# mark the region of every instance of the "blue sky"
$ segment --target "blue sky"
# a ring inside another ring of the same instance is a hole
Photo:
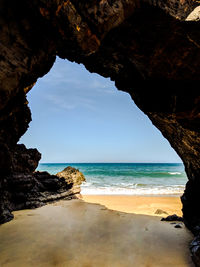
[[[83,65],[81,65],[57,58],[56,62],[50,72],[45,76],[37,81],[37,83],[34,87],[28,94],[28,99],[32,114],[32,121],[28,130],[19,142],[24,143],[28,148],[32,148],[36,147],[42,154],[42,158],[41,162],[116,162],[181,162],[175,151],[171,148],[168,142],[152,124],[150,120],[138,109],[127,93],[120,91],[116,89],[113,82],[96,74],[88,72]]]

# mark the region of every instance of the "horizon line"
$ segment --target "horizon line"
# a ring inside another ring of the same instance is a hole
[[[183,162],[40,162],[42,163],[38,163],[41,164],[183,164]]]

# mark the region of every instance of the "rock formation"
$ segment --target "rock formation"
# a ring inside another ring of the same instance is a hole
[[[33,172],[37,166],[39,160],[41,155],[36,149],[28,149],[23,145],[18,145],[18,150],[20,153],[20,160],[19,160],[15,170],[9,175],[4,176],[3,186],[4,190],[1,195],[0,218],[0,223],[2,223],[11,220],[13,217],[11,211],[15,210],[39,207],[46,204],[63,198],[68,199],[77,198],[77,195],[80,194],[80,185],[85,179],[84,175],[76,169],[71,167],[67,167],[61,172],[56,175],[51,175],[47,172]]]
[[[116,87],[129,93],[139,108],[145,112],[155,126],[159,129],[179,155],[183,161],[189,181],[182,199],[184,220],[186,225],[196,235],[200,235],[200,146],[200,94],[198,88],[200,77],[200,25],[198,21],[198,14],[192,11],[199,6],[198,0],[103,0],[99,1],[93,0],[84,1],[70,0],[40,0],[26,1],[0,0],[0,7],[0,137],[0,207],[5,219],[9,216],[7,205],[8,198],[12,197],[13,191],[8,184],[15,179],[15,172],[21,173],[24,182],[30,179],[26,172],[31,173],[37,165],[32,158],[39,159],[38,152],[20,147],[16,144],[27,129],[31,118],[30,110],[27,105],[26,94],[33,86],[37,80],[50,70],[57,56],[79,63],[83,63],[89,71],[98,73],[115,81]]]
[[[77,187],[79,188],[82,183],[82,182],[86,181],[86,180],[82,172],[81,172],[77,169],[74,168],[70,166],[69,166],[62,171],[57,173],[56,176],[61,177],[59,178],[64,178],[65,180],[68,184],[72,183],[73,185],[73,187]]]

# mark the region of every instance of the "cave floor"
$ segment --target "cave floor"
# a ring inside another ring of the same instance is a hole
[[[192,236],[188,230],[183,227],[179,229],[168,222],[161,222],[159,217],[131,214],[110,210],[101,205],[88,203],[81,200],[73,200],[69,201],[62,201],[33,210],[25,210],[14,212],[15,219],[7,223],[0,226],[0,266],[10,266],[17,267],[32,266],[43,267],[47,266],[96,267],[127,267],[132,266],[143,267],[172,266],[174,267],[193,266],[189,253],[188,245],[192,238]]]

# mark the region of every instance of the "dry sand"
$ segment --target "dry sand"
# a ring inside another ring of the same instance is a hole
[[[176,214],[180,216],[182,216],[182,210],[181,212],[182,205],[180,200],[180,196],[171,196],[167,197],[153,196],[138,196],[112,195],[83,195],[82,198],[85,201],[91,203],[98,203],[104,205],[108,208],[112,210],[116,210],[128,213],[143,214],[147,215],[162,216],[167,216],[167,214],[155,214],[155,212],[159,209],[163,210],[169,214]]]
[[[167,267],[171,266],[175,267],[192,266],[188,248],[188,244],[192,238],[190,232],[186,230],[184,226],[180,229],[174,228],[174,226],[168,222],[161,222],[159,217],[143,215],[138,215],[116,211],[109,210],[103,206],[95,204],[87,203],[81,200],[74,200],[70,201],[62,201],[33,210],[26,210],[14,212],[15,220],[0,226],[0,266],[25,267],[33,266],[42,267],[50,266],[75,267],[156,267]]]

